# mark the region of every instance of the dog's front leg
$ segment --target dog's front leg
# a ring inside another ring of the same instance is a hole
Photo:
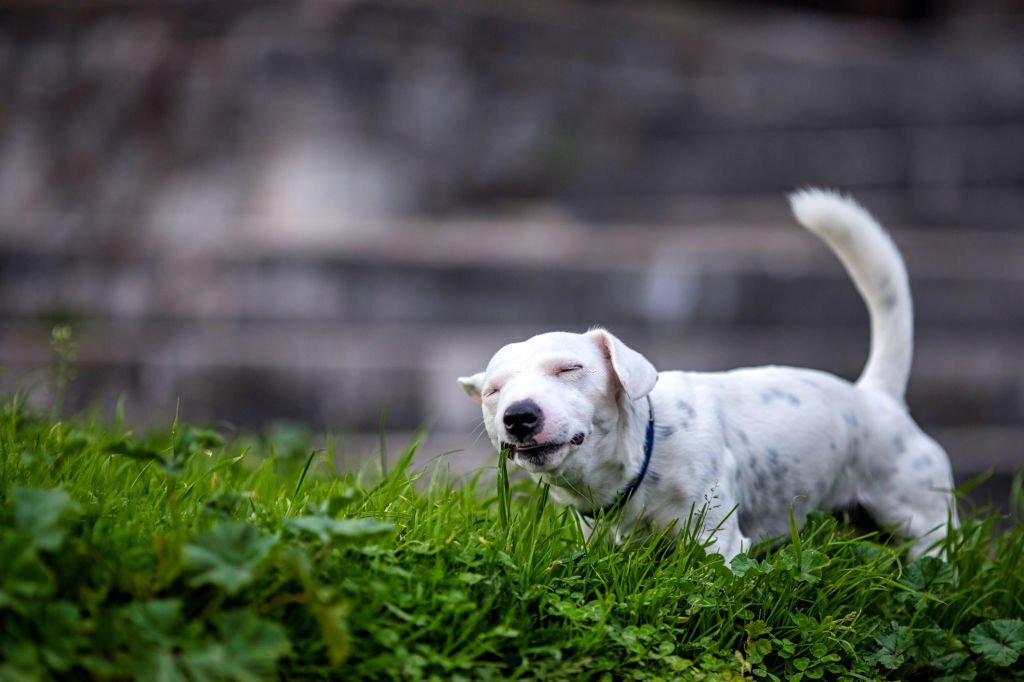
[[[721,554],[728,563],[737,555],[750,549],[753,543],[741,532],[735,514],[728,518],[716,529],[709,530],[706,534],[710,539],[706,546],[708,552]]]
[[[577,511],[576,515],[585,545],[590,545],[594,537],[595,530],[598,522],[595,518],[591,517],[585,516]],[[616,546],[622,545],[623,541],[623,535],[617,527],[610,528],[606,527],[605,533],[607,540],[611,542]]]
[[[718,467],[711,468],[718,474],[703,493],[703,507],[697,510],[696,516],[691,512],[690,527],[694,537],[705,545],[707,551],[720,554],[724,557],[727,563],[738,554],[750,549],[753,543],[742,531],[739,524],[738,491],[728,483],[736,481],[736,461],[731,452],[726,447],[723,451]]]

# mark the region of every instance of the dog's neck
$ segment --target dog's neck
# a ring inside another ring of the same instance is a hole
[[[617,415],[606,424],[595,424],[595,430],[600,433],[601,441],[586,462],[581,462],[555,476],[544,477],[544,481],[552,485],[552,493],[557,501],[589,514],[615,504],[621,492],[633,482],[642,470],[645,459],[645,440],[651,408],[647,397],[631,401],[623,392],[617,402]]]

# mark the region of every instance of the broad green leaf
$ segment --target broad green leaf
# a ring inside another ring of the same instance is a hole
[[[969,632],[969,642],[971,650],[981,655],[992,665],[1003,667],[1013,664],[1024,650],[1024,621],[1007,619],[989,621],[976,626]]]
[[[35,546],[46,551],[56,551],[61,547],[67,527],[79,513],[79,507],[65,490],[59,487],[46,490],[33,489],[14,486],[12,491],[15,507],[15,525],[30,537]]]
[[[217,614],[212,620],[219,636],[219,641],[186,653],[182,662],[192,680],[232,680],[256,682],[276,677],[277,661],[290,651],[291,647],[285,631],[279,625],[262,620],[245,608]]]
[[[238,609],[217,614],[212,620],[228,650],[237,655],[239,660],[244,660],[250,668],[272,670],[278,659],[290,652],[291,646],[286,633],[278,624],[263,620],[247,609]]]
[[[189,625],[182,620],[182,604],[179,600],[165,599],[133,602],[118,609],[116,620],[120,646],[127,648],[127,659],[131,666],[131,676],[137,679],[156,680],[164,682],[183,682],[187,680],[186,674],[182,671],[180,657],[175,653],[192,644]]]
[[[165,642],[178,630],[181,610],[181,601],[172,599],[164,600],[138,601],[122,607],[118,615],[122,628],[127,632],[131,632],[133,637],[145,642]]]
[[[912,650],[912,656],[917,659],[923,661],[933,661],[947,650],[948,639],[944,630],[934,627],[915,632],[914,637],[914,646]]]
[[[270,426],[265,433],[266,438],[271,450],[278,458],[300,460],[304,461],[307,455],[312,449],[312,438],[308,429],[300,424],[289,422],[279,422]]]
[[[951,672],[957,669],[967,658],[967,654],[960,652],[954,652],[949,654],[935,658],[932,662],[933,667],[937,670],[944,672]]]
[[[361,497],[361,494],[351,487],[345,487],[340,494],[333,495],[326,500],[318,502],[311,500],[306,504],[306,510],[309,515],[334,517],[345,507]]]
[[[756,620],[750,622],[745,626],[745,630],[749,638],[753,639],[764,636],[770,635],[771,629],[763,620]]]
[[[202,509],[203,516],[225,519],[231,519],[238,515],[243,506],[247,501],[246,497],[238,493],[231,491],[220,491],[212,494],[205,499]]]
[[[54,578],[52,573],[39,557],[32,544],[32,539],[23,534],[9,533],[0,537],[0,609],[16,607],[22,600],[37,599],[50,595],[54,586]]]
[[[754,639],[749,641],[746,648],[748,659],[753,663],[760,663],[772,650],[772,644],[770,639],[765,638]]]
[[[183,462],[176,459],[171,451],[165,455],[150,446],[136,442],[133,438],[125,437],[111,445],[107,450],[112,453],[144,463],[151,462],[164,471],[167,475],[176,477],[181,475],[184,470]]]
[[[323,516],[302,516],[287,520],[287,525],[295,530],[307,532],[317,536],[325,544],[332,542],[349,542],[368,541],[387,535],[395,528],[392,523],[373,518],[335,519]]]
[[[913,639],[910,633],[910,629],[904,626],[899,626],[894,623],[880,634],[875,637],[880,649],[869,658],[892,670],[899,668],[904,662],[907,650],[913,643]]]
[[[486,580],[486,576],[473,572],[464,572],[457,576],[458,580],[469,585],[474,585]]]
[[[190,682],[189,678],[181,668],[181,662],[169,644],[146,653],[134,661],[136,665],[134,677],[141,680],[151,680],[155,682]]]
[[[82,619],[78,609],[74,604],[64,601],[59,601],[43,605],[37,614],[37,624],[40,635],[39,650],[42,659],[52,671],[66,671],[77,662],[79,652],[88,645],[88,639],[82,634]]]
[[[66,435],[62,443],[62,447],[64,456],[73,455],[83,450],[94,443],[94,438],[90,434],[79,431],[72,431]]]
[[[226,521],[218,524],[208,531],[201,534],[183,547],[186,570],[192,574],[189,580],[189,585],[215,584],[230,594],[234,594],[251,583],[262,564],[278,540],[277,536],[263,532],[254,526],[240,522]]]
[[[749,573],[756,576],[760,571],[758,561],[745,554],[738,554],[731,560],[730,565],[734,574],[739,577],[743,577]]]
[[[794,577],[799,581],[814,584],[820,580],[823,569],[828,566],[830,562],[826,555],[816,550],[805,548],[798,548],[794,545],[788,545],[779,553],[784,568],[794,573]]]
[[[48,678],[43,664],[39,657],[38,649],[29,641],[14,642],[8,641],[0,641],[0,682],[21,682],[25,680],[40,680]]]
[[[908,566],[899,582],[915,592],[930,595],[940,592],[942,587],[954,584],[954,573],[952,567],[937,557],[923,556],[916,560]]]
[[[108,447],[107,451],[113,454],[129,458],[137,461],[144,462],[152,461],[159,464],[163,464],[165,460],[163,456],[156,450],[146,445],[139,443],[132,438],[124,437],[115,442]]]
[[[198,452],[217,448],[223,445],[223,436],[211,430],[197,428],[190,425],[184,425],[178,432],[174,446],[175,458],[182,459]]]

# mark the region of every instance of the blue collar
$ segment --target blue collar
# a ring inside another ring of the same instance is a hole
[[[592,519],[602,514],[608,516],[622,508],[641,485],[647,473],[653,449],[655,419],[652,401],[648,393],[647,400],[649,411],[649,418],[646,429],[644,448],[644,457],[641,469],[636,477],[624,488],[620,492],[611,503],[593,511],[580,511],[581,516]]]

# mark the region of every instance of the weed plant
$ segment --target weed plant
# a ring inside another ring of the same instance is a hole
[[[61,421],[33,414],[15,397],[0,412],[0,679],[260,680],[265,679],[770,679],[1024,679],[1024,533],[1017,523],[1024,499],[1018,477],[1010,519],[988,511],[963,511],[963,527],[948,538],[951,563],[930,557],[907,563],[904,546],[853,529],[843,516],[817,514],[793,540],[737,557],[730,566],[685,534],[662,533],[616,546],[601,528],[586,541],[572,515],[549,504],[545,489],[511,479],[500,460],[496,472],[456,481],[441,460],[427,472],[409,470],[415,447],[376,474],[335,473],[333,446],[314,452],[307,441],[239,436],[226,442],[218,432],[175,423],[165,433],[135,436],[119,417],[109,426],[87,417]]]

